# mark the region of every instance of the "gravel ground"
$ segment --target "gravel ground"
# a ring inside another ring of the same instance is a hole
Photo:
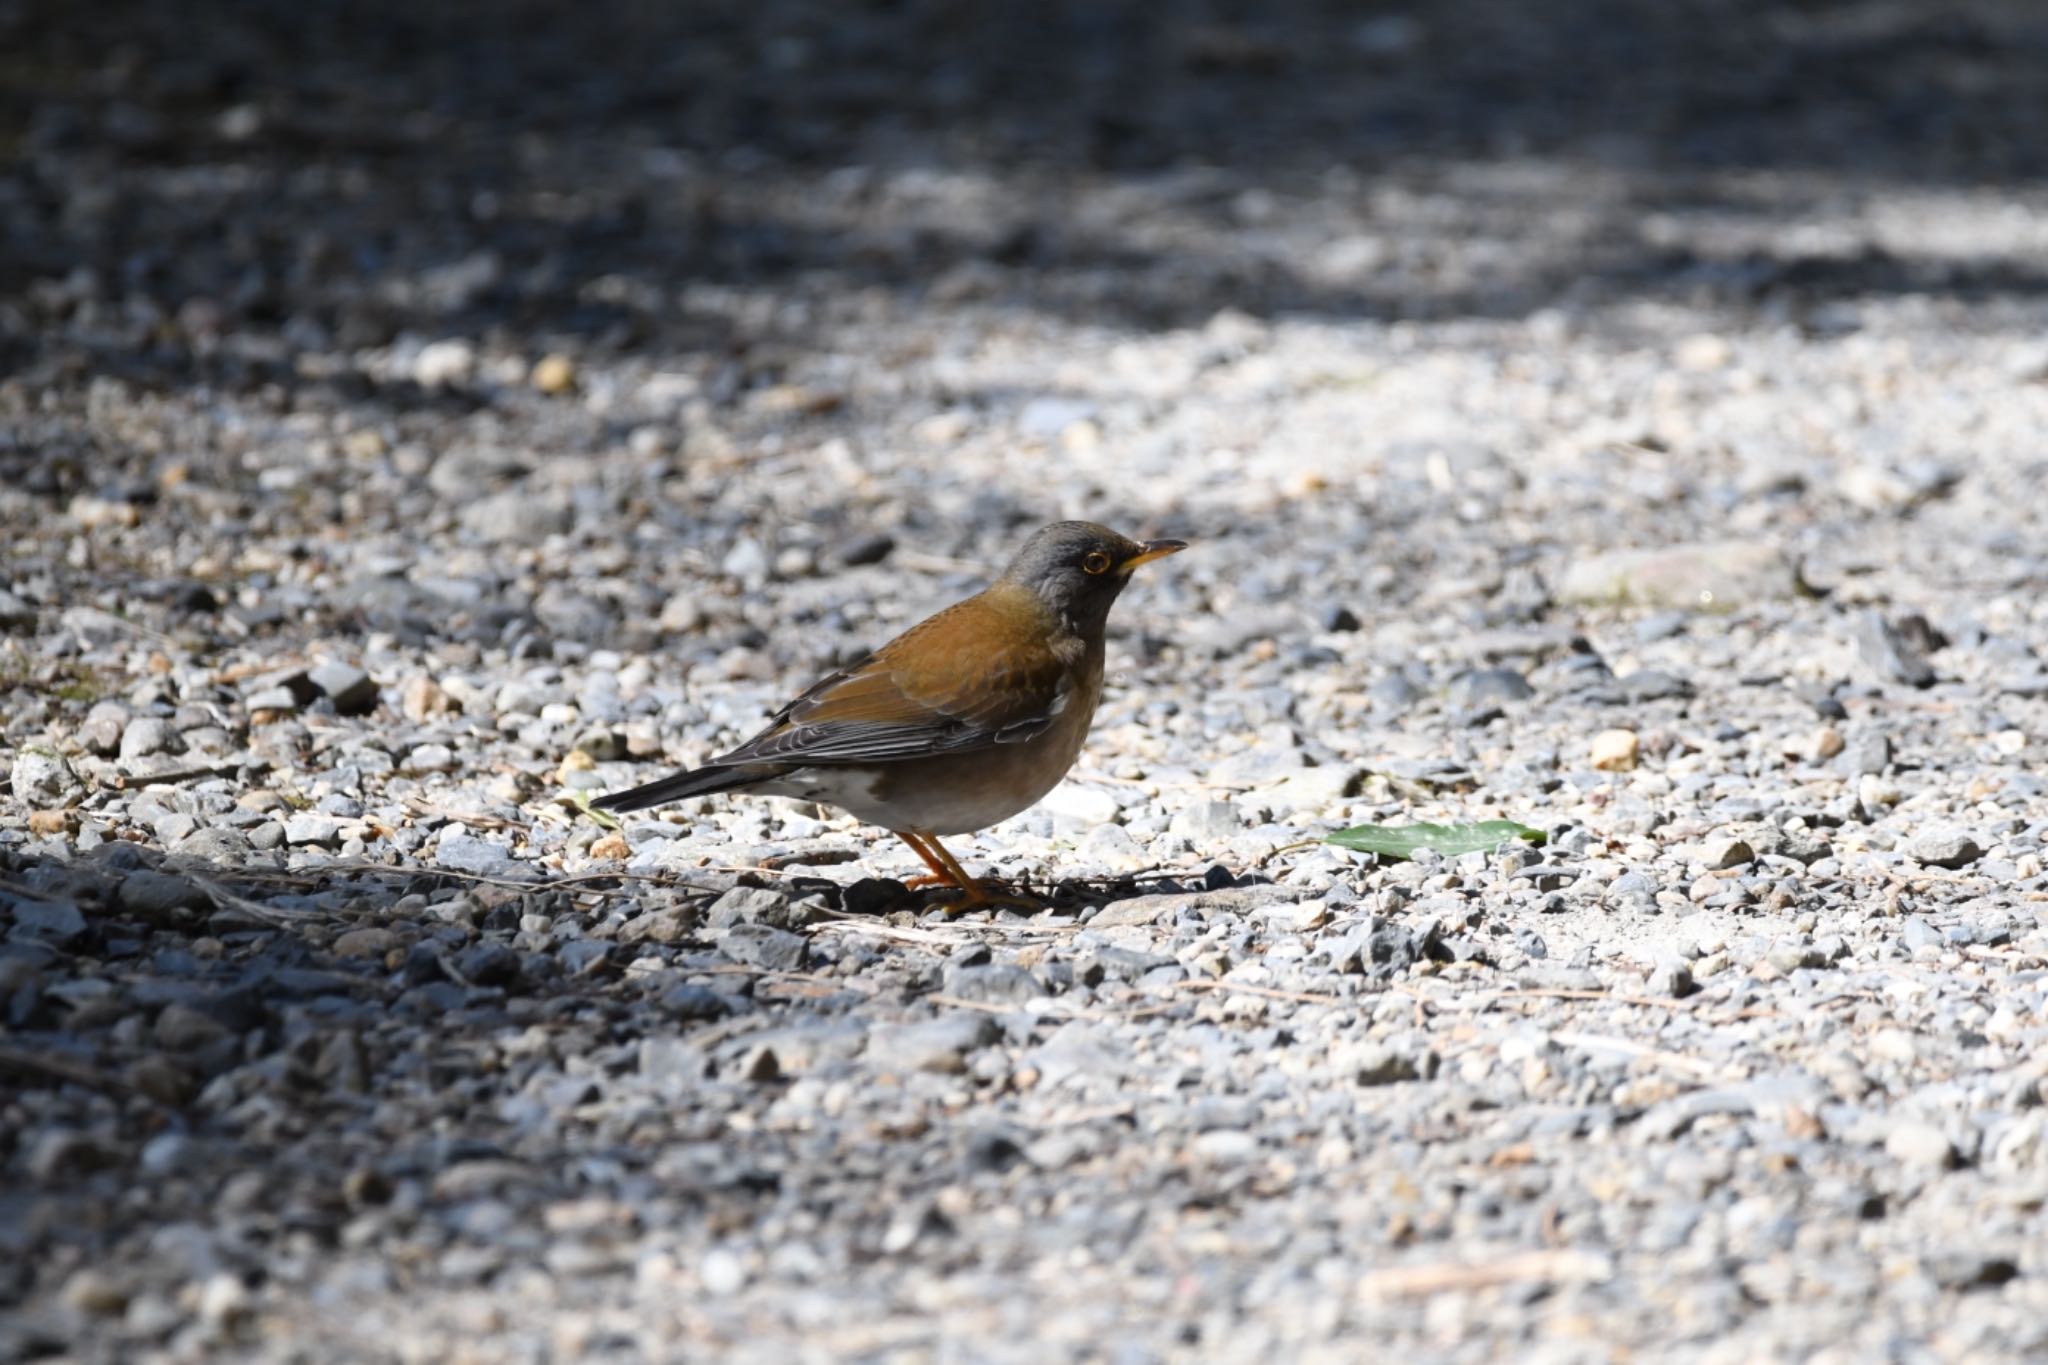
[[[110,1360],[1359,1360],[2001,1360],[2048,1353],[2048,781],[2048,455],[2048,29],[2028,4],[1450,3],[1403,12],[1312,4],[974,7],[946,3],[147,5],[0,1],[0,744],[0,1355]],[[1067,515],[1197,542],[1128,593],[1113,624],[1110,688],[1083,764],[1046,803],[955,851],[1049,891],[1044,913],[947,917],[901,888],[909,850],[828,810],[769,800],[692,801],[607,829],[578,803],[744,737],[790,691],[977,584],[1036,524]],[[1386,867],[1309,842],[1347,823],[1503,817],[1544,828],[1547,847]]]

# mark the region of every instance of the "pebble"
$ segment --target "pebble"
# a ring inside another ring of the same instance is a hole
[[[870,1033],[865,1055],[870,1066],[882,1073],[931,1072],[946,1074],[964,1073],[969,1055],[1001,1038],[1001,1029],[989,1015],[958,1011],[927,1021],[879,1027]]]
[[[1969,836],[1954,831],[1929,831],[1913,837],[1908,847],[1909,854],[1923,865],[1952,870],[1964,868],[1978,861],[1983,855],[1983,849]]]
[[[1609,729],[1596,734],[1590,745],[1590,762],[1595,769],[1603,771],[1631,771],[1636,768],[1640,749],[1639,737],[1635,731],[1624,729]]]

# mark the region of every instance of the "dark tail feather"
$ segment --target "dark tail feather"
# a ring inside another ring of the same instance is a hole
[[[624,791],[605,794],[592,800],[593,807],[622,813],[641,810],[679,799],[742,788],[779,776],[789,770],[785,765],[767,764],[729,766],[709,766],[679,773]]]

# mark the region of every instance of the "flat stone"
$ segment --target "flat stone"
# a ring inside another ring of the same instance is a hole
[[[440,840],[435,849],[435,863],[440,866],[476,875],[501,877],[522,875],[527,869],[504,847],[479,837],[455,831],[451,828]]]
[[[11,913],[16,930],[60,946],[69,945],[86,934],[89,925],[77,904],[62,900],[33,900],[22,898],[14,901]]]
[[[1967,835],[1952,831],[1929,831],[1914,837],[1907,846],[1908,854],[1923,865],[1951,870],[1961,869],[1978,861],[1984,855],[1981,847]]]
[[[285,842],[293,846],[308,845],[332,845],[339,842],[342,821],[335,818],[311,812],[300,812],[287,819],[284,824]]]
[[[162,921],[176,917],[179,911],[197,908],[209,903],[205,893],[185,878],[151,870],[132,872],[122,879],[117,895],[118,902],[123,910],[145,920]]]
[[[735,961],[772,971],[800,971],[808,957],[808,943],[803,937],[762,924],[738,924],[718,936],[718,945]]]
[[[992,1017],[983,1013],[961,1011],[923,1022],[879,1027],[871,1032],[865,1054],[871,1066],[880,1071],[898,1073],[924,1071],[951,1075],[965,1072],[968,1055],[1000,1039],[1002,1030]]]
[[[1555,588],[1557,599],[1568,604],[1631,606],[1724,612],[1792,598],[1800,592],[1799,576],[1791,563],[1776,546],[1752,541],[1718,541],[1676,545],[1654,550],[1621,550],[1597,554],[1567,565]]]
[[[706,921],[712,928],[725,929],[741,923],[758,923],[780,928],[788,928],[791,908],[788,897],[768,889],[739,886],[725,891],[706,911]]]
[[[331,945],[331,950],[338,956],[349,958],[380,958],[399,945],[398,936],[389,929],[379,926],[365,926],[349,930],[338,936]]]

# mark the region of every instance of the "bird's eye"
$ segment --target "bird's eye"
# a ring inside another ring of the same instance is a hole
[[[1088,574],[1098,576],[1104,574],[1110,569],[1112,562],[1111,556],[1106,552],[1098,549],[1088,552],[1082,561],[1082,567]]]

